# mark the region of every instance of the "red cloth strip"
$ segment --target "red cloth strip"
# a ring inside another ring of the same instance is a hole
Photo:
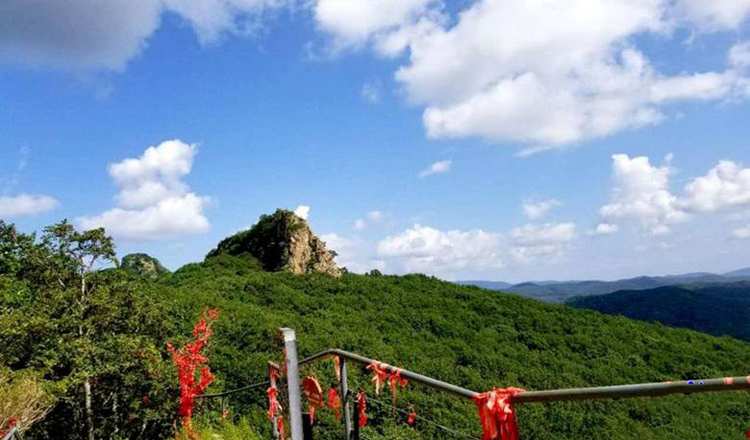
[[[525,390],[517,388],[508,388],[506,389],[495,389],[492,391],[480,394],[476,394],[473,399],[478,408],[483,431],[482,440],[518,440],[518,427],[515,418],[515,414],[511,399],[518,394],[525,392]]]

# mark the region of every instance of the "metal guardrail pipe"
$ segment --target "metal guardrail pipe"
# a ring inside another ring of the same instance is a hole
[[[364,366],[368,366],[373,362],[377,362],[383,366],[389,373],[399,370],[401,376],[415,382],[457,395],[464,398],[472,399],[476,393],[470,390],[444,382],[407,370],[398,368],[382,362],[342,350],[336,349],[330,349],[323,352],[304,359],[299,362],[300,365],[304,365],[329,357],[338,356],[360,364]]]
[[[657,397],[675,394],[685,394],[728,391],[750,390],[750,376],[744,377],[733,377],[638,384],[539,391],[530,391],[516,395],[512,401],[517,404],[524,404],[548,402],[605,399],[618,399],[642,397]],[[477,393],[473,391],[406,370],[401,370],[401,376],[413,381],[471,400]],[[389,373],[396,368],[381,362],[339,349],[330,349],[300,361],[300,365],[308,364],[332,356],[339,356],[364,365],[368,365],[374,361],[383,365]]]
[[[265,389],[271,385],[271,381],[265,381],[242,387],[218,393],[205,394],[194,396],[197,398],[209,398],[222,397],[237,393],[243,391],[257,388],[261,387]]]
[[[615,399],[645,397],[658,397],[673,394],[687,394],[709,392],[744,390],[750,389],[750,376],[746,377],[729,377],[725,378],[667,382],[597,387],[566,389],[542,391],[531,391],[519,394],[512,399],[514,403],[521,404],[560,401],[591,400],[598,399]]]

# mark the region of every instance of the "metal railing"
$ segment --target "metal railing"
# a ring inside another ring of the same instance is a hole
[[[658,397],[676,394],[686,394],[746,390],[750,389],[750,376],[719,378],[622,385],[597,387],[575,388],[524,392],[512,397],[513,404],[527,404],[548,402],[605,399],[622,399],[642,397]],[[290,416],[292,423],[292,440],[304,440],[300,429],[299,436],[295,438],[294,420],[302,427],[301,403],[297,400],[296,405],[292,405],[292,391],[296,391],[294,395],[296,400],[300,397],[299,380],[299,366],[310,364],[325,359],[337,356],[340,360],[342,406],[344,410],[344,422],[345,440],[351,440],[353,433],[358,440],[358,423],[352,428],[349,406],[350,394],[348,388],[346,372],[347,361],[367,366],[375,362],[388,373],[398,372],[401,376],[411,381],[472,401],[478,392],[448,383],[405,369],[398,368],[382,362],[339,349],[330,349],[297,362],[296,343],[292,354],[285,338],[287,376],[290,389]],[[269,366],[278,370],[280,366],[270,361]],[[293,334],[291,329],[282,329],[282,334],[288,335],[289,330]],[[296,384],[292,390],[292,380]]]
[[[387,373],[397,373],[410,381],[471,401],[477,396],[477,392],[405,369],[395,367],[377,360],[339,349],[330,349],[301,360],[297,359],[296,336],[294,330],[282,327],[279,331],[285,349],[286,385],[289,402],[288,413],[291,430],[291,440],[304,440],[300,380],[299,367],[337,356],[340,361],[340,390],[345,440],[360,439],[358,423],[352,424],[350,405],[352,394],[348,388],[347,365],[350,362],[366,367],[374,362]],[[523,392],[512,397],[513,404],[528,404],[548,402],[592,400],[599,399],[622,399],[644,397],[658,397],[676,394],[685,394],[747,390],[750,389],[750,376],[732,377],[609,386],[532,391]],[[197,396],[203,398],[223,397],[242,391],[261,387],[276,386],[276,378],[272,376],[271,380],[257,383],[224,392]],[[268,361],[269,369],[280,371],[282,367],[272,361]],[[13,440],[12,431],[7,436],[1,440]],[[274,435],[278,438],[275,419],[273,425]],[[448,428],[453,434],[468,435]]]

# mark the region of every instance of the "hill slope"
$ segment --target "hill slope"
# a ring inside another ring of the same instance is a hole
[[[285,272],[267,273],[253,259],[225,255],[187,266],[157,281],[164,296],[173,301],[186,329],[204,307],[218,307],[223,314],[215,329],[214,349],[210,356],[221,387],[230,388],[252,382],[265,374],[267,359],[280,359],[275,344],[275,329],[285,325],[297,329],[301,357],[332,347],[347,349],[481,392],[496,386],[519,386],[532,390],[659,381],[710,376],[746,375],[750,370],[750,345],[743,342],[677,329],[553,305],[473,287],[460,286],[424,276],[365,276],[345,274],[339,279],[317,274],[297,276]],[[750,423],[750,397],[745,393],[714,394],[620,401],[566,403],[521,406],[518,411],[523,440],[594,439],[671,439],[740,438]],[[418,413],[465,432],[480,433],[474,405],[411,385],[399,394],[399,407],[414,405]],[[366,434],[371,438],[434,438],[438,435],[425,425],[417,431],[389,422],[388,410],[379,412],[372,406]],[[262,392],[236,395],[231,402],[237,412],[250,412],[264,428],[262,409],[266,404]],[[338,438],[340,430],[327,413],[321,413],[317,438]],[[352,388],[372,391],[370,376],[351,371]],[[325,388],[334,381],[330,361],[315,368]]]
[[[650,321],[658,321],[666,325],[689,328],[715,335],[728,335],[750,341],[750,282],[744,282],[716,284],[691,284],[680,286],[670,286],[638,291],[621,291],[605,295],[580,298],[569,301],[569,305],[579,308],[585,308],[599,311],[603,313],[621,315],[634,319]]]

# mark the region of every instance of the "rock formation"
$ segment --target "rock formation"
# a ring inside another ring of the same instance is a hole
[[[297,216],[291,211],[279,209],[273,215],[263,215],[260,219],[251,229],[240,232],[221,241],[216,248],[207,255],[208,258],[224,254],[235,255],[248,254],[259,260],[263,268],[268,271],[289,271],[295,274],[322,273],[338,277],[344,272],[334,262],[335,252],[328,250],[324,242],[313,233],[306,220]]]
[[[121,268],[148,278],[156,279],[159,275],[170,272],[157,259],[143,253],[136,253],[132,254],[129,254],[122,258]]]

